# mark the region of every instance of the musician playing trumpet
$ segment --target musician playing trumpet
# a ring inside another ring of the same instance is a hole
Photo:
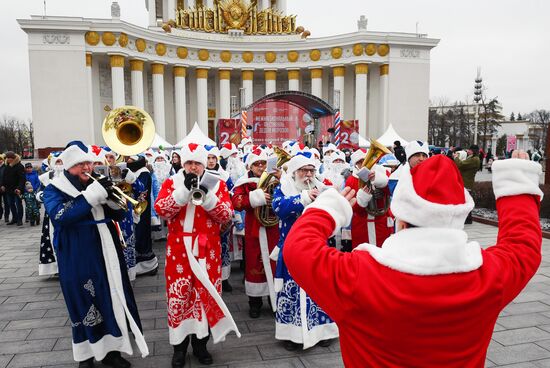
[[[389,189],[387,188],[389,177],[389,171],[380,165],[374,165],[369,172],[361,171],[361,164],[367,154],[366,150],[360,149],[352,154],[353,173],[347,178],[345,186],[350,188],[356,191],[356,202],[353,207],[353,213],[351,225],[352,243],[352,247],[354,248],[363,243],[368,243],[380,246],[393,232],[394,223],[387,211],[380,211],[383,213],[375,214],[370,210],[373,208],[382,209],[386,203],[389,204]],[[371,182],[359,189],[360,177],[364,173],[366,174],[361,179],[366,182]]]
[[[213,359],[206,347],[207,342],[211,333],[215,344],[223,339],[230,331],[234,331],[240,336],[236,325],[221,297],[221,261],[220,226],[231,220],[233,211],[226,184],[212,173],[204,170],[207,164],[207,150],[202,146],[191,142],[182,149],[180,154],[183,167],[177,174],[165,180],[155,203],[156,214],[168,220],[168,232],[166,248],[166,265],[165,269],[168,312],[169,342],[174,348],[172,367],[178,368],[185,365],[187,349],[190,341],[194,352],[201,364],[212,364]]]
[[[315,161],[312,152],[298,152],[287,164],[287,171],[280,184],[274,191],[272,205],[275,212],[280,217],[280,238],[276,249],[271,256],[277,259],[277,266],[275,276],[275,290],[277,294],[276,325],[275,339],[284,340],[284,346],[288,351],[296,350],[302,343],[304,350],[319,343],[323,346],[330,344],[330,339],[338,338],[338,329],[336,325],[324,311],[306,293],[296,282],[290,274],[282,257],[284,244],[287,235],[296,220],[300,217],[306,206],[315,201],[319,194],[325,189],[325,185],[316,179]]]
[[[80,362],[79,367],[94,367],[94,358],[111,367],[129,367],[130,363],[120,356],[120,352],[132,355],[131,331],[143,358],[148,354],[148,348],[143,337],[137,307],[129,280],[118,234],[113,221],[120,221],[124,216],[124,211],[112,201],[108,199],[113,184],[105,178],[96,181],[90,178],[93,158],[87,147],[80,140],[69,143],[60,157],[66,170],[60,175],[52,179],[44,191],[43,201],[54,228],[53,242],[57,258],[60,285],[66,302],[71,324],[73,337],[72,343],[74,360]]]

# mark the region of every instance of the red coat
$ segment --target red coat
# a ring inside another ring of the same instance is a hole
[[[354,248],[363,243],[371,243],[369,240],[369,223],[374,223],[374,234],[377,246],[381,246],[386,239],[393,233],[393,221],[389,222],[389,217],[388,213],[381,216],[377,216],[373,219],[369,219],[369,215],[366,210],[357,203],[353,207],[353,213],[351,227],[352,247]],[[352,188],[357,192],[359,189],[359,180],[355,175],[350,175],[346,181],[346,186]],[[387,187],[382,189],[389,197],[389,190]],[[383,206],[383,200],[379,200],[379,206]]]
[[[339,328],[342,357],[346,367],[483,367],[487,350],[497,318],[502,309],[515,298],[535,273],[541,261],[541,232],[538,215],[538,198],[532,195],[518,195],[498,198],[497,207],[500,225],[497,244],[485,250],[480,249],[478,243],[455,244],[442,234],[447,232],[454,238],[466,241],[463,230],[437,229],[436,237],[430,235],[434,229],[416,228],[402,230],[391,237],[388,241],[410,234],[423,234],[420,244],[397,244],[405,254],[410,246],[424,246],[418,254],[425,260],[428,253],[437,259],[441,254],[450,256],[452,261],[461,262],[456,255],[470,257],[466,249],[471,249],[473,254],[477,252],[478,259],[463,270],[458,270],[421,275],[402,271],[386,258],[381,264],[379,255],[390,249],[372,247],[367,251],[355,251],[351,253],[342,253],[326,246],[326,240],[333,232],[339,211],[332,206],[332,215],[325,210],[314,208],[308,209],[293,226],[285,242],[283,254],[286,265],[296,281],[336,322]],[[404,265],[411,260],[404,256]],[[426,242],[433,246],[426,249]],[[446,258],[438,260],[445,264]]]
[[[210,282],[214,287],[216,293],[221,294],[221,258],[220,225],[231,220],[233,211],[227,188],[224,182],[220,181],[214,190],[215,204],[211,210],[207,211],[201,206],[194,206],[194,215],[191,232],[184,232],[184,224],[189,208],[188,203],[180,207],[173,197],[174,187],[173,176],[164,182],[155,203],[155,211],[162,217],[168,219],[168,228],[165,275],[166,279],[166,290],[168,306],[168,322],[171,344],[178,344],[188,335],[193,333],[204,336],[211,329],[214,339],[218,341],[233,327],[232,319],[226,310],[220,306],[213,294],[208,291],[199,275],[193,271],[189,253],[184,243],[188,239],[193,246],[193,256],[206,273]],[[203,320],[201,312],[204,309],[208,321]]]
[[[247,295],[252,296],[265,296],[269,295],[265,273],[260,249],[259,230],[262,225],[256,218],[254,209],[251,204],[250,193],[257,189],[257,184],[258,178],[248,177],[238,181],[233,190],[232,202],[236,211],[245,211],[245,243],[244,247],[245,267],[245,287]],[[279,232],[278,225],[266,228],[269,254],[273,251],[279,239]],[[275,270],[275,262],[270,261],[273,276]]]

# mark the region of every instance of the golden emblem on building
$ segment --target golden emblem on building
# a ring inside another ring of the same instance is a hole
[[[259,11],[257,8],[257,0],[214,0],[214,8],[209,8],[200,4],[195,8],[176,9],[176,19],[168,21],[162,28],[167,32],[171,32],[172,27],[197,31],[220,33],[227,33],[231,30],[242,31],[245,35],[292,34],[301,33],[303,37],[307,37],[310,33],[303,28],[296,26],[296,16],[292,15],[286,16],[281,12],[275,8],[269,8]]]

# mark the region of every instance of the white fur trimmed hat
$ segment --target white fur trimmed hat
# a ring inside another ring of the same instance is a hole
[[[245,164],[250,170],[250,168],[255,162],[260,161],[267,161],[268,157],[266,153],[262,149],[258,148],[257,148],[248,153],[247,155]]]
[[[204,146],[194,143],[190,143],[183,146],[180,152],[181,164],[183,164],[188,161],[193,161],[201,163],[205,168],[207,165],[207,159],[208,155],[207,151]]]
[[[443,155],[436,155],[422,162],[412,169],[407,165],[403,166],[391,204],[391,210],[396,218],[418,227],[450,228],[463,229],[465,220],[469,213],[474,208],[474,201],[464,186],[461,174],[454,162]]]
[[[205,148],[207,152],[207,156],[209,155],[213,155],[217,158],[219,158],[220,154],[220,150],[217,148],[219,147],[207,145]]]
[[[220,154],[223,158],[227,158],[233,154],[236,153],[238,153],[238,150],[235,144],[233,143],[225,143],[220,150]]]
[[[328,145],[323,146],[322,150],[324,155],[329,151],[336,151],[337,149],[337,148],[333,143],[329,143]]]
[[[64,151],[59,157],[62,161],[65,169],[69,169],[74,166],[80,163],[87,162],[92,162],[96,160],[95,155],[91,154],[87,146],[83,142],[79,141],[70,141],[67,145]]]
[[[356,163],[360,160],[363,160],[365,157],[367,153],[367,150],[363,148],[361,148],[353,152],[353,153],[350,158],[350,163],[351,167],[355,167]]]
[[[339,151],[335,151],[332,155],[331,153],[331,162],[335,162],[334,161],[339,159],[344,161],[345,163],[346,159],[345,154],[341,151],[337,150]]]
[[[421,141],[411,141],[405,146],[406,160],[408,161],[411,156],[418,153],[425,153],[428,157],[429,155],[429,147],[428,143]]]
[[[316,167],[314,156],[311,152],[300,152],[290,159],[286,165],[287,167],[286,174],[291,175],[296,171],[302,167],[310,165]]]

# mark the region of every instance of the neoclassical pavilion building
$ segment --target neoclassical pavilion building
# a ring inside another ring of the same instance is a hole
[[[21,27],[28,35],[33,119],[35,123],[35,145],[36,149],[62,146],[72,138],[102,144],[101,129],[105,105],[115,107],[127,104],[143,107],[153,116],[158,134],[173,144],[181,140],[197,121],[203,131],[214,137],[216,119],[231,117],[233,96],[242,96],[241,104],[247,105],[267,94],[284,90],[298,90],[310,93],[339,108],[344,120],[359,120],[359,133],[366,137],[379,137],[390,123],[404,139],[426,139],[429,97],[430,51],[440,41],[421,34],[368,31],[365,17],[359,19],[357,32],[318,38],[308,37],[310,32],[299,25],[299,19],[286,13],[286,0],[145,0],[149,16],[149,28],[143,28],[120,20],[120,9],[116,2],[111,6],[111,19],[92,19],[71,17],[39,16],[18,20]]]

